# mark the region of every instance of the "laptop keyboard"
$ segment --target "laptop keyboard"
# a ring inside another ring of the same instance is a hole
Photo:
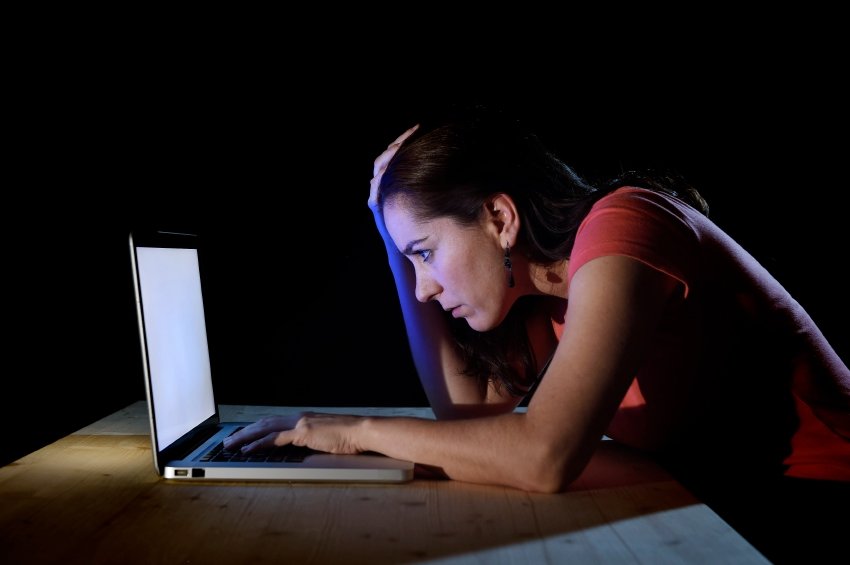
[[[303,462],[305,457],[317,452],[311,448],[289,444],[265,450],[261,450],[245,454],[238,450],[229,450],[225,449],[223,443],[220,442],[201,457],[199,461],[210,462],[281,462],[296,463]]]

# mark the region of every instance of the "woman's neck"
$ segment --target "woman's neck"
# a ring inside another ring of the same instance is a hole
[[[529,263],[529,279],[537,294],[547,295],[566,299],[568,294],[568,282],[567,277],[569,261],[565,259],[556,263],[543,265],[544,264]]]

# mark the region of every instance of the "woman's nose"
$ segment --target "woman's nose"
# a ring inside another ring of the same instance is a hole
[[[418,301],[425,303],[435,298],[435,296],[439,293],[440,289],[439,285],[431,277],[423,276],[417,273],[416,278],[416,284],[415,295]]]

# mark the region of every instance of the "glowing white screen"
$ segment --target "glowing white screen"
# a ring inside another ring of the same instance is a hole
[[[215,410],[197,250],[191,249],[151,248],[141,247],[137,249],[137,259],[153,400],[157,433],[157,446],[162,450],[198,424],[214,414]]]

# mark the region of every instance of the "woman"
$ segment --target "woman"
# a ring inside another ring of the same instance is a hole
[[[625,444],[651,451],[683,477],[800,478],[850,482],[850,372],[804,310],[756,260],[709,220],[699,194],[675,179],[624,178],[599,188],[588,184],[512,121],[485,114],[407,130],[376,159],[369,200],[395,278],[415,365],[438,420],[317,415],[262,420],[233,436],[227,446],[243,445],[246,451],[286,442],[339,453],[374,451],[415,462],[453,479],[545,492],[563,491],[583,470],[603,434]],[[513,411],[534,388],[527,412]]]

